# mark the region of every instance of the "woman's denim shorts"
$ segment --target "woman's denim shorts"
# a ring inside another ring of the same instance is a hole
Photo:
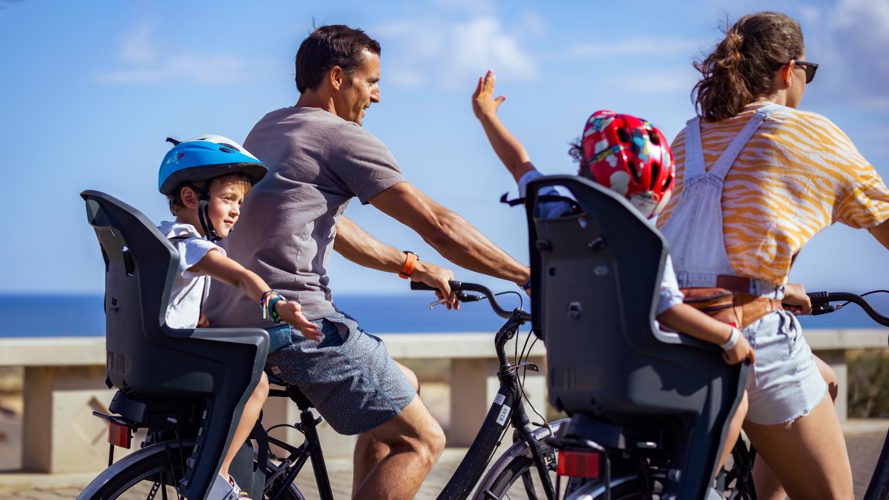
[[[747,387],[749,402],[748,420],[758,424],[767,425],[789,423],[813,410],[824,398],[827,393],[827,386],[814,361],[814,356],[803,335],[801,327],[796,317],[787,311],[779,310],[763,317],[745,328],[744,334],[755,351],[756,360],[748,375]]]
[[[320,343],[306,338],[296,329],[286,324],[268,329],[272,343],[266,366],[267,371],[289,384],[296,385],[337,432],[348,435],[366,432],[395,417],[416,395],[416,390],[389,354],[382,340],[361,330],[354,319],[338,312],[316,321],[325,336]]]

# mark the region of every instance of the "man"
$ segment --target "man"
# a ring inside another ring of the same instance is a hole
[[[354,320],[334,309],[326,266],[332,248],[358,264],[423,282],[438,289],[449,305],[456,304],[448,283],[453,273],[377,241],[341,214],[353,197],[370,204],[417,232],[429,245],[456,265],[525,285],[530,272],[488,240],[464,219],[432,200],[405,179],[387,147],[360,127],[366,110],[380,99],[380,45],[361,31],[338,25],[318,28],[301,44],[296,57],[296,85],[301,94],[295,106],[271,112],[257,123],[245,141],[245,147],[273,169],[269,175],[256,186],[242,208],[240,228],[228,238],[225,247],[230,256],[263,277],[280,294],[301,304],[305,316],[317,322],[325,336],[319,345],[286,325],[252,321],[257,305],[217,286],[207,304],[210,323],[220,326],[260,326],[268,329],[273,342],[266,369],[302,390],[338,433],[358,434],[354,460],[353,495],[357,498],[412,498],[444,447],[443,431],[416,395],[416,376],[393,361],[380,340],[361,331]]]

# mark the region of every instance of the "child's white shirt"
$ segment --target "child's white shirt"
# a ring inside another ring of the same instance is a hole
[[[201,306],[208,294],[211,280],[209,276],[192,272],[187,270],[195,265],[211,250],[215,249],[225,255],[224,249],[202,237],[193,225],[184,223],[164,221],[158,225],[158,229],[167,237],[176,248],[179,254],[178,270],[165,316],[166,323],[170,328],[185,329],[191,329],[197,326],[201,310]]]

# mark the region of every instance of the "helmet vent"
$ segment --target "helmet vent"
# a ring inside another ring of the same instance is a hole
[[[650,190],[654,191],[656,188],[656,183],[659,176],[660,175],[661,165],[659,162],[651,162],[651,177]]]
[[[617,130],[617,134],[620,141],[624,143],[629,143],[630,141],[630,137],[626,130],[622,128],[621,128]]]
[[[647,130],[651,143],[655,145],[660,145],[660,141],[658,136],[657,135],[654,130],[648,129],[650,130]]]

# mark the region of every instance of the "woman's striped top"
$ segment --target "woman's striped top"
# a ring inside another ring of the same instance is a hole
[[[855,228],[869,228],[889,219],[889,190],[871,164],[864,159],[846,135],[824,116],[783,106],[769,115],[743,149],[726,175],[722,201],[724,241],[729,261],[737,275],[767,280],[780,285],[786,281],[794,255],[818,232],[837,221]],[[740,131],[760,105],[754,103],[732,119],[709,123],[702,120],[701,132],[706,168],[710,169],[731,141]],[[675,139],[672,146],[677,168],[677,177],[672,197],[660,218],[659,225],[668,219],[676,203],[681,201],[686,147],[684,128]]]

